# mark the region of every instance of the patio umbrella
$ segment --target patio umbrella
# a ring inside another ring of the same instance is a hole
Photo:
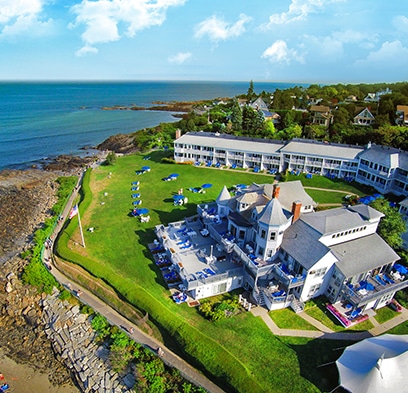
[[[171,174],[170,173],[169,178],[175,178],[179,176],[179,174],[175,173]]]
[[[408,370],[408,335],[396,335],[386,334],[381,336],[368,338],[357,343],[347,347],[336,363],[339,373],[339,381],[342,387],[351,392],[366,393],[388,393],[400,391],[407,382],[405,376]]]
[[[237,187],[236,188],[242,189],[246,189],[247,187],[247,185],[243,184],[239,184],[235,186]]]
[[[394,264],[394,266],[393,266],[396,271],[402,274],[404,274],[408,273],[408,269],[404,266],[400,264]]]
[[[138,208],[140,209],[136,209],[136,214],[140,216],[140,215],[144,215],[148,213],[149,213],[149,209],[145,208]]]
[[[206,189],[213,187],[212,186],[212,184],[208,183],[206,183],[202,185],[201,188]]]
[[[149,171],[150,169],[150,167],[148,166],[143,166],[142,169],[144,171]]]
[[[179,201],[184,199],[185,197],[182,195],[174,195],[173,198],[175,201]]]

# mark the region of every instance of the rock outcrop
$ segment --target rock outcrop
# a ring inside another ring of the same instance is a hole
[[[59,292],[54,290],[54,293],[44,298],[41,303],[43,308],[43,323],[45,327],[45,332],[51,343],[54,350],[57,355],[66,365],[70,369],[82,391],[86,393],[100,392],[129,393],[135,384],[135,376],[130,372],[120,375],[111,369],[108,357],[109,351],[104,345],[98,345],[96,339],[96,334],[92,327],[87,315],[80,313],[79,306],[71,306],[67,301],[63,302],[58,299]]]

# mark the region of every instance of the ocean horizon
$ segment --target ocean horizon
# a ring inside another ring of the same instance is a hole
[[[147,108],[159,102],[209,100],[219,98],[231,98],[247,92],[250,82],[170,81],[63,81],[59,82],[49,81],[0,81],[0,169],[25,169],[63,154],[76,155],[87,154],[87,149],[95,147],[110,136],[123,133],[127,134],[164,123],[178,121],[172,112],[143,110],[103,110],[102,107],[123,106],[138,106]],[[308,86],[303,84],[276,82],[253,82],[256,93],[264,91],[273,93],[277,88],[282,90],[295,86]]]

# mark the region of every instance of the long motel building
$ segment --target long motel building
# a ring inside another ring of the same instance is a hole
[[[239,137],[227,134],[200,132],[190,132],[183,135],[179,133],[174,143],[174,158],[176,162],[190,162],[196,165],[239,168],[249,168],[258,171],[267,171],[271,173],[278,173],[286,170],[298,173],[307,173],[335,178],[340,178],[350,181],[354,180],[360,183],[374,187],[380,193],[393,193],[397,195],[408,195],[408,153],[392,147],[377,145],[369,143],[365,146],[360,146],[321,142],[304,139],[294,139],[285,142],[276,140]]]

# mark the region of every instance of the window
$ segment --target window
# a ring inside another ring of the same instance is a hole
[[[264,239],[266,238],[266,231],[263,229],[262,228],[260,235],[261,238]]]
[[[326,272],[327,268],[322,268],[315,271],[315,276],[318,277],[324,276],[324,275]]]
[[[276,240],[276,232],[270,232],[269,239],[270,240]]]
[[[213,286],[212,290],[213,294],[218,294],[226,292],[227,288],[227,283],[225,282]]]
[[[258,247],[258,254],[259,256],[263,256],[264,250],[264,248],[262,247]]]
[[[308,296],[310,297],[317,293],[319,290],[321,286],[321,284],[317,284],[312,286],[311,286],[309,290]]]
[[[244,239],[245,237],[245,231],[244,230],[240,230],[239,233],[239,239]]]

